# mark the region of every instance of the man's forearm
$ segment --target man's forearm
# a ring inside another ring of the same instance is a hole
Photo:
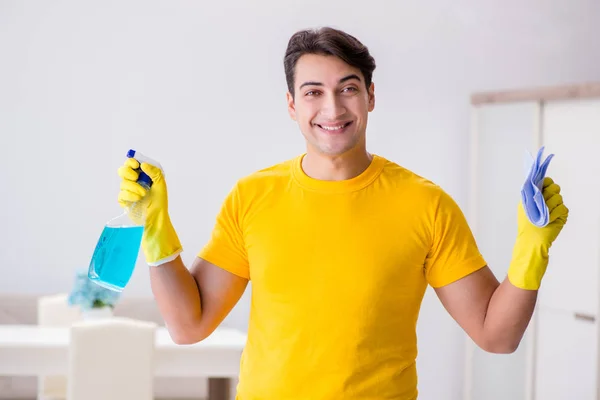
[[[494,291],[488,304],[482,334],[484,340],[490,351],[509,352],[516,350],[530,321],[535,308],[539,288],[547,267],[550,248],[567,221],[568,211],[560,194],[560,188],[551,178],[547,177],[543,180],[543,197],[549,213],[548,223],[543,227],[532,225],[521,202],[518,207],[517,212],[518,233],[506,279]]]
[[[496,353],[509,353],[516,350],[530,321],[535,308],[538,292],[535,290],[526,290],[518,288],[511,284],[507,277],[496,289],[491,298],[488,306],[483,329],[487,350]]]
[[[161,314],[174,341],[181,344],[195,343],[195,328],[199,326],[199,322],[201,318],[201,297],[196,281],[184,264],[180,257],[163,265],[150,267],[151,288]]]

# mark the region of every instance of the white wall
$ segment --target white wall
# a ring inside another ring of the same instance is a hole
[[[86,268],[104,222],[121,211],[116,202],[119,182],[116,172],[130,146],[160,160],[168,173],[172,217],[185,247],[184,260],[189,263],[207,239],[221,200],[237,178],[254,170],[288,158],[304,150],[300,134],[286,113],[282,57],[289,36],[298,29],[329,24],[349,31],[368,45],[379,64],[374,76],[377,100],[369,131],[370,149],[438,182],[466,208],[467,179],[468,95],[476,90],[600,80],[600,50],[591,43],[600,36],[600,4],[597,0],[471,1],[436,0],[423,2],[337,0],[196,2],[186,1],[152,2],[129,0],[97,2],[2,1],[0,7],[0,169],[3,195],[0,199],[0,292],[43,293],[69,290],[75,268]],[[421,399],[460,399],[462,380],[463,335],[429,291],[424,302],[419,326]],[[141,262],[125,295],[150,295],[147,271]],[[227,322],[245,327],[248,295]]]

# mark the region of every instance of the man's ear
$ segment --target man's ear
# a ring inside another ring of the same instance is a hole
[[[296,113],[294,99],[293,95],[288,91],[286,95],[287,99],[288,107],[288,112],[292,120],[296,121]]]
[[[374,83],[371,83],[371,84],[368,91],[368,110],[369,112],[373,111],[375,104],[375,95],[374,93],[375,87]]]

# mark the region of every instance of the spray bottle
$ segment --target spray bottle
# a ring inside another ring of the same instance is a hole
[[[148,192],[143,198],[125,208],[124,212],[106,223],[96,245],[88,270],[89,279],[99,285],[120,293],[128,283],[134,270],[139,253],[146,217]],[[132,149],[127,152],[127,158],[134,158],[140,163],[145,162],[162,169],[159,163]],[[138,167],[139,176],[137,182],[149,191],[153,183],[150,177]]]

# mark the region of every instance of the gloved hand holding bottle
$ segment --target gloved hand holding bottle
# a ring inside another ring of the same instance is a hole
[[[115,291],[122,291],[128,283],[134,270],[141,245],[149,265],[158,265],[175,259],[182,249],[168,214],[166,185],[160,164],[133,150],[129,150],[125,163],[118,172],[122,179],[119,200],[124,209],[123,214],[109,220],[105,225],[96,245],[88,270],[89,279],[99,285]]]
[[[118,200],[120,205],[125,208],[144,199],[145,209],[145,222],[141,245],[147,263],[151,266],[157,266],[175,259],[182,251],[182,247],[176,232],[171,222],[168,210],[168,198],[167,187],[163,172],[160,165],[152,165],[150,160],[138,152],[130,153],[130,156],[118,170],[118,175],[122,178]],[[139,183],[139,176],[145,173],[151,180],[153,185],[149,188]]]
[[[528,290],[537,290],[540,286],[548,264],[550,248],[566,223],[569,210],[563,203],[560,187],[551,178],[546,177],[543,182],[543,196],[550,213],[549,224],[543,227],[538,227],[531,223],[525,213],[521,202],[518,207],[518,233],[508,273],[508,279],[516,287]]]

